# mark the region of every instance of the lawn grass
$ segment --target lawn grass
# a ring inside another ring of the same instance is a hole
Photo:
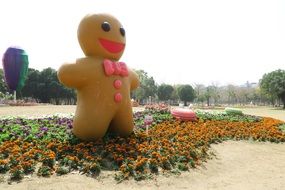
[[[265,117],[270,117],[284,121],[285,121],[285,109],[269,107],[255,107],[251,108],[242,108],[240,109],[244,112],[242,113],[253,115]]]

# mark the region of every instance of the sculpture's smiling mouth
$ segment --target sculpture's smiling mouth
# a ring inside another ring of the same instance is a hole
[[[126,44],[112,41],[106,39],[100,38],[99,40],[101,45],[109,52],[112,53],[118,53],[122,51],[124,49],[125,45]]]

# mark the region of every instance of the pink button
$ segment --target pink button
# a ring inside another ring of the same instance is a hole
[[[122,81],[117,79],[117,80],[114,81],[113,85],[116,89],[120,89],[122,85]]]
[[[122,98],[122,94],[118,92],[118,93],[115,94],[114,99],[116,103],[117,103],[121,102]]]

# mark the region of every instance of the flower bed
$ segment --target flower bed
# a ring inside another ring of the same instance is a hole
[[[143,112],[138,112],[134,114],[135,122],[136,126],[133,134],[126,138],[117,137],[110,134],[106,135],[103,139],[96,142],[83,142],[78,139],[71,133],[72,125],[72,119],[61,117],[52,117],[41,119],[22,119],[20,118],[0,120],[0,173],[5,173],[9,174],[11,180],[18,180],[27,175],[35,172],[40,176],[49,176],[55,174],[62,175],[75,170],[90,176],[95,176],[99,175],[101,170],[112,170],[116,171],[115,178],[119,181],[132,177],[137,180],[140,180],[148,178],[155,174],[166,172],[178,172],[187,170],[198,165],[208,157],[208,150],[211,143],[216,143],[231,139],[239,140],[243,139],[247,140],[249,139],[261,141],[281,142],[285,142],[285,135],[282,131],[284,122],[270,118],[263,118],[243,115],[231,120],[230,116],[207,113],[201,112],[197,114],[199,118],[196,122],[184,122],[173,119],[168,111],[164,109],[159,110],[151,108]],[[154,119],[148,130],[148,135],[146,134],[143,122],[145,115],[152,115]]]
[[[170,106],[166,104],[161,103],[159,104],[149,104],[145,106],[145,109],[149,111],[153,111],[158,113],[162,113],[169,112],[170,110]]]

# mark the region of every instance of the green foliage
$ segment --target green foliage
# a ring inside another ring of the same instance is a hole
[[[285,108],[285,70],[278,69],[280,70],[273,71],[269,73],[264,74],[261,80],[260,81],[260,86],[262,91],[267,94],[273,98],[277,97],[281,99],[284,105],[284,110]]]
[[[214,85],[210,85],[212,86],[207,86],[206,89],[206,91],[204,95],[206,100],[207,100],[207,105],[210,106],[210,100],[211,98],[215,100],[214,101],[216,104],[217,102],[220,97],[218,87]]]
[[[146,129],[144,124],[144,120],[146,115],[150,115],[153,117],[153,121],[150,126],[153,126],[164,121],[170,120],[172,119],[172,115],[171,115],[169,110],[167,109],[150,109],[148,108],[142,112],[138,112],[134,113],[134,119],[136,130],[141,131],[145,131]]]
[[[178,89],[179,85],[174,85],[173,88],[174,89],[171,95],[171,100],[178,100],[179,98],[178,93]]]
[[[4,74],[3,69],[0,69],[0,92],[3,92],[1,93],[6,94],[7,91],[8,93],[8,89],[6,84],[4,80]]]
[[[10,171],[10,178],[11,180],[15,180],[17,181],[23,179],[24,175],[23,169],[20,167],[16,167],[11,170]]]
[[[195,84],[195,90],[194,88],[197,100],[197,102],[201,102],[202,103],[206,100],[205,91],[206,87],[204,85],[200,84]]]
[[[39,176],[48,177],[52,175],[52,169],[49,167],[44,165],[42,166],[38,169],[37,175]]]
[[[280,130],[285,133],[285,124],[283,124],[279,126]]]
[[[225,112],[207,112],[198,110],[196,113],[197,117],[202,120],[219,120],[217,121],[224,120],[234,122],[257,122],[261,120],[261,117],[256,116],[246,115],[233,114],[231,113],[229,114]]]
[[[8,100],[12,100],[13,99],[13,95],[8,93],[9,92],[4,93],[0,92],[0,99]]]
[[[1,120],[0,125],[0,143],[5,141],[9,139],[14,139],[21,138],[25,141],[31,142],[34,140],[42,140],[42,141],[54,139],[55,140],[63,141],[67,139],[70,139],[72,135],[70,130],[66,130],[72,127],[71,125],[72,121],[71,119],[55,117],[49,117],[51,118],[35,119],[32,120],[30,119],[17,118],[13,119],[5,119]]]
[[[5,172],[9,171],[10,168],[9,165],[8,161],[0,161],[0,173],[7,173]]]
[[[56,173],[59,175],[64,175],[69,173],[70,171],[68,167],[64,166],[59,166],[61,167],[57,168]]]
[[[184,105],[186,105],[187,101],[193,101],[195,97],[195,92],[192,86],[190,85],[182,85],[178,87],[178,95],[181,101],[184,101]]]
[[[161,100],[165,101],[171,99],[171,96],[174,90],[174,89],[171,85],[165,84],[161,84],[158,88],[158,93],[157,93],[159,100]]]
[[[22,95],[25,97],[31,97],[40,101],[40,102],[47,103],[52,103],[50,102],[54,101],[54,103],[59,104],[60,100],[66,100],[66,102],[72,102],[68,100],[73,100],[73,102],[75,101],[76,97],[75,92],[73,89],[69,89],[65,87],[58,81],[57,74],[56,70],[55,70],[51,68],[47,68],[40,72],[40,71],[33,69],[29,69],[29,73],[27,77],[26,84],[22,90]]]
[[[146,99],[150,96],[155,97],[155,96],[157,92],[157,86],[153,77],[149,77],[148,75],[145,71],[141,70],[137,70],[136,73],[138,74],[139,78],[140,84],[139,88],[134,91],[133,94],[132,94],[135,99],[140,100]]]
[[[184,163],[177,163],[177,168],[182,171],[188,171],[189,169],[189,168],[188,164]]]
[[[26,97],[31,97],[37,99],[40,95],[39,82],[38,82],[40,79],[40,72],[37,70],[33,69],[29,69],[28,71],[28,75],[26,80],[26,84],[23,88],[22,91],[22,95]]]

